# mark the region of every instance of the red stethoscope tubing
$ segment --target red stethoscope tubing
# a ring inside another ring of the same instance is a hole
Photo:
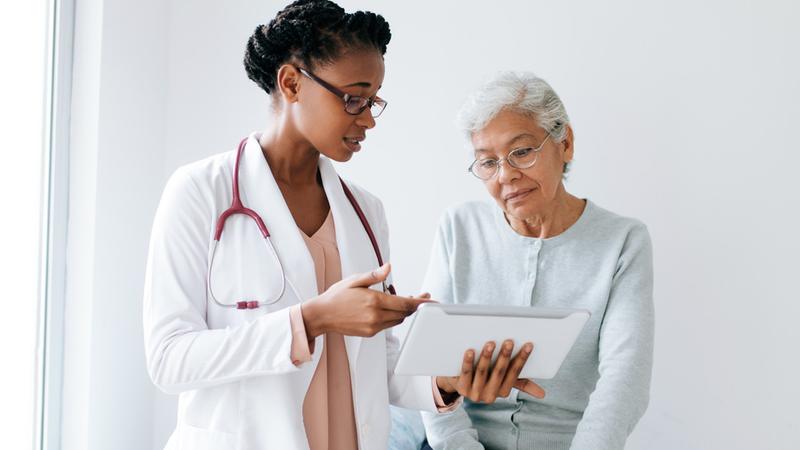
[[[254,309],[277,302],[285,293],[286,279],[282,263],[272,243],[269,231],[261,217],[253,210],[246,207],[240,197],[238,177],[241,157],[247,142],[248,138],[244,138],[239,144],[236,157],[232,185],[233,190],[231,206],[222,213],[217,220],[214,237],[211,246],[209,265],[207,276],[207,284],[210,297],[219,306],[239,309],[243,310]],[[281,289],[276,297],[266,302],[260,302],[256,300],[244,300],[229,304],[220,302],[213,293],[211,281],[211,273],[217,246],[221,237],[226,220],[230,217],[238,214],[245,215],[254,220],[281,271]],[[383,265],[381,253],[373,231],[363,211],[350,190],[343,180],[339,179],[345,195],[351,204],[365,230],[374,250],[379,266]],[[395,288],[391,285],[387,285],[384,281],[383,286],[385,292],[396,295]]]

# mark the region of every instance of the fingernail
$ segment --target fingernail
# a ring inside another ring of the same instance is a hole
[[[467,353],[467,357],[471,359],[475,358],[474,357],[474,352],[473,350],[469,350]]]
[[[510,341],[506,341],[503,345],[503,349],[507,351],[510,351],[513,347],[513,343]]]
[[[533,347],[532,343],[526,343],[524,346],[524,350],[527,352],[531,352],[533,348]]]

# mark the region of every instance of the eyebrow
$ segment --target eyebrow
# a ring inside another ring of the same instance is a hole
[[[358,87],[369,88],[372,86],[370,82],[360,81],[362,82],[357,82],[349,84],[343,87]],[[382,86],[382,85],[378,87],[379,90]]]
[[[513,138],[509,141],[507,142],[506,146],[510,146],[514,144],[516,142],[525,138],[533,138],[538,140],[538,137],[530,133],[521,133]],[[490,150],[484,149],[474,149],[474,153],[488,152]]]
[[[525,138],[533,138],[538,140],[539,138],[536,136],[532,134],[528,133],[523,133],[518,135],[508,142],[508,146],[516,142]]]
[[[343,86],[346,87],[363,87],[367,88],[371,87],[371,84],[367,82],[355,82],[357,83],[353,83]]]

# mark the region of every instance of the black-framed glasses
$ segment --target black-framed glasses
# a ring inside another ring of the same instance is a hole
[[[526,169],[532,167],[536,163],[539,154],[545,144],[550,137],[549,133],[538,147],[524,147],[515,149],[509,152],[506,157],[498,159],[492,158],[475,159],[468,168],[468,171],[481,180],[489,180],[496,175],[503,160],[513,167],[519,169]]]
[[[373,118],[376,118],[381,115],[388,103],[384,100],[376,96],[371,98],[370,97],[354,96],[344,92],[308,71],[302,68],[298,67],[296,68],[305,76],[314,81],[324,88],[343,100],[345,112],[352,115],[359,115],[368,107]]]

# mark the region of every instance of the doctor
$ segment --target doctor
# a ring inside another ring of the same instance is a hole
[[[399,344],[389,331],[427,299],[395,296],[389,282],[387,226],[381,202],[363,189],[340,180],[329,160],[345,162],[355,154],[387,103],[377,95],[384,78],[383,54],[390,39],[389,26],[381,16],[368,12],[346,13],[333,2],[301,0],[286,7],[267,25],[257,27],[248,42],[244,62],[248,76],[270,95],[274,118],[263,132],[250,134],[231,151],[179,168],[167,183],[154,220],[146,273],[144,301],[144,333],[148,370],[153,382],[165,392],[180,394],[177,426],[167,445],[168,450],[361,449],[385,449],[389,431],[389,402],[409,408],[438,412],[455,408],[460,393],[492,399],[515,382],[529,351],[510,361],[506,354],[497,359],[502,371],[487,370],[488,358],[482,356],[475,374],[470,360],[460,378],[398,377],[392,374]]]

